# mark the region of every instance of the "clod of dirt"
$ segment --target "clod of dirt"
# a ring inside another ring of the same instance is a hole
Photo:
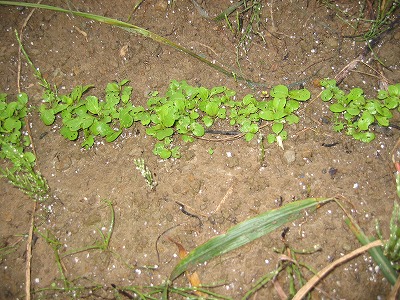
[[[289,164],[293,163],[296,159],[296,155],[295,151],[291,150],[286,150],[284,153],[284,157],[287,163]]]

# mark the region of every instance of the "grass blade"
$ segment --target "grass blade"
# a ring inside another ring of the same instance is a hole
[[[246,81],[245,82],[251,85],[255,83],[240,76],[233,72],[226,69],[219,65],[215,64],[192,51],[169,40],[150,31],[132,24],[128,23],[115,19],[93,14],[65,9],[58,7],[48,5],[31,3],[24,2],[4,1],[0,1],[0,5],[7,5],[28,7],[49,10],[68,14],[72,14],[76,16],[82,17],[121,28],[130,32],[136,33],[160,43],[167,45],[187,54],[206,64],[211,67],[225,75],[233,78],[236,80]]]
[[[309,198],[290,203],[277,209],[271,210],[252,218],[242,222],[232,227],[224,234],[215,237],[191,251],[188,255],[177,264],[171,274],[169,279],[173,280],[189,268],[197,264],[211,259],[233,250],[275,230],[283,225],[300,217],[302,212],[306,209],[316,209],[321,205],[332,200],[331,198]]]
[[[368,250],[369,253],[375,262],[379,267],[385,277],[391,285],[395,285],[397,278],[397,273],[388,259],[383,253],[382,247],[375,247]],[[366,236],[365,234],[355,221],[350,218],[345,218],[345,222],[353,233],[357,238],[362,245],[364,246],[374,241],[374,239]]]

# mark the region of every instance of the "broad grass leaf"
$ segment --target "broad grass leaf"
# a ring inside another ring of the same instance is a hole
[[[36,156],[31,152],[24,152],[24,158],[30,163],[34,163],[36,159]]]
[[[285,224],[294,220],[300,217],[305,209],[315,209],[322,204],[332,200],[324,198],[310,198],[303,200],[295,201],[276,209],[268,211],[264,213],[240,223],[232,227],[224,234],[214,237],[193,250],[183,259],[177,264],[170,275],[172,281],[184,272],[200,263],[204,262],[236,249],[265,235],[272,232]]]

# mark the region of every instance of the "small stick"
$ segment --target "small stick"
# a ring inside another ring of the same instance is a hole
[[[34,205],[32,211],[29,233],[26,248],[27,254],[26,258],[25,275],[25,295],[26,293],[25,300],[31,300],[30,288],[31,290],[31,266],[32,248],[32,244],[34,224],[34,219],[37,206],[37,202],[34,200]],[[21,93],[20,81],[21,75],[21,46],[19,46],[18,51],[17,79],[17,87],[18,93]],[[33,153],[36,157],[35,149],[32,140],[28,117],[25,117],[25,121],[28,134]],[[24,29],[36,9],[34,7],[25,20],[20,30],[21,42]],[[39,0],[36,4],[40,4],[43,0]]]
[[[230,187],[223,198],[218,205],[211,213],[213,214],[219,210],[221,206],[225,203],[226,199],[232,194],[233,190],[233,185],[230,186]]]
[[[324,268],[311,278],[296,294],[291,300],[301,300],[320,280],[339,265],[352,259],[357,256],[374,247],[381,246],[383,245],[382,240],[377,240],[361,247],[357,249],[338,259]]]
[[[29,234],[26,246],[26,253],[27,253],[26,257],[25,278],[25,291],[26,295],[25,298],[26,300],[30,300],[31,298],[30,290],[31,286],[31,266],[32,248],[32,244],[34,225],[34,219],[37,206],[37,202],[35,200],[34,203],[31,218],[30,225]]]

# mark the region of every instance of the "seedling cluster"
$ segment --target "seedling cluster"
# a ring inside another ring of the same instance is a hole
[[[377,125],[388,128],[390,119],[393,117],[392,110],[396,109],[400,111],[400,84],[389,85],[387,90],[378,90],[377,99],[367,99],[364,94],[361,88],[354,88],[347,94],[336,85],[336,81],[325,79],[320,82],[325,89],[320,96],[323,101],[331,101],[330,109],[334,114],[334,130],[338,132],[344,131],[349,135],[358,140],[365,142],[370,142],[376,137],[372,130],[372,125]]]
[[[107,85],[105,92],[105,100],[101,101],[95,96],[92,95],[82,98],[83,94],[89,90],[92,86],[77,86],[70,94],[59,96],[53,89],[46,89],[43,98],[44,103],[39,108],[41,118],[45,125],[50,125],[55,122],[57,113],[62,117],[62,126],[60,130],[61,135],[70,140],[76,140],[82,131],[83,137],[82,147],[89,148],[93,146],[96,136],[100,136],[106,139],[107,142],[113,142],[122,132],[123,128],[128,128],[132,126],[134,120],[133,117],[137,112],[130,101],[130,97],[132,92],[132,87],[125,85],[129,82],[125,80],[118,83],[114,82]]]
[[[112,142],[121,134],[123,129],[131,127],[135,122],[139,122],[146,127],[146,134],[152,136],[158,141],[152,152],[164,159],[172,157],[176,158],[180,157],[179,147],[172,145],[174,135],[179,135],[184,142],[193,142],[195,137],[205,136],[206,131],[217,121],[225,121],[231,126],[235,126],[245,137],[245,141],[250,141],[259,132],[261,121],[270,121],[272,132],[267,137],[268,143],[281,142],[287,138],[287,132],[284,128],[285,124],[291,125],[300,121],[295,112],[300,106],[300,102],[308,100],[310,96],[310,91],[303,89],[290,91],[286,86],[282,85],[275,86],[270,92],[271,99],[259,101],[251,94],[246,95],[240,102],[236,100],[236,92],[223,86],[208,89],[204,87],[193,87],[186,82],[173,80],[164,96],[154,91],[147,100],[146,107],[133,105],[130,100],[133,88],[127,84],[128,80],[124,80],[119,83],[109,83],[106,88],[105,97],[103,101],[92,95],[83,97],[84,93],[88,91],[91,86],[78,86],[68,95],[59,96],[53,89],[46,89],[43,99],[44,103],[39,108],[42,121],[47,125],[53,124],[58,114],[62,119],[62,126],[60,132],[64,137],[70,140],[77,140],[81,131],[83,135],[82,147],[89,148],[93,146],[96,135],[105,138],[107,142]]]
[[[10,163],[6,168],[0,167],[0,176],[6,177],[12,184],[34,199],[40,201],[44,200],[47,196],[48,188],[46,181],[39,172],[34,169],[36,157],[34,153],[28,150],[31,144],[28,134],[24,134],[25,123],[25,119],[27,115],[27,108],[28,96],[24,93],[17,94],[17,101],[7,101],[7,95],[1,92],[0,97],[0,158],[5,159]]]

